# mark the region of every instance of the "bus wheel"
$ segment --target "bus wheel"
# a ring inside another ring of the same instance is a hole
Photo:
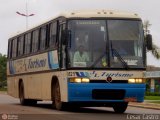
[[[20,84],[19,93],[19,97],[21,105],[36,105],[37,104],[37,100],[27,99],[25,99],[24,92],[24,85],[22,81]]]
[[[37,100],[26,100],[29,102],[26,104],[33,106],[35,106],[37,104]]]
[[[128,104],[128,102],[123,102],[121,103],[117,103],[113,104],[113,108],[116,113],[124,113],[126,111]]]
[[[54,100],[55,108],[58,110],[64,110],[64,104],[61,100],[60,87],[58,82],[57,82],[54,89]]]
[[[27,101],[24,96],[24,86],[22,81],[20,84],[19,93],[19,97],[21,105],[27,105]]]

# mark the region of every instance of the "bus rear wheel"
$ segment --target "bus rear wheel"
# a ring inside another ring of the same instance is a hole
[[[128,106],[128,102],[123,102],[121,103],[117,103],[113,104],[113,108],[116,113],[124,113],[126,110]]]
[[[33,105],[37,104],[37,101],[36,100],[26,99],[25,98],[24,89],[24,85],[22,81],[20,84],[19,90],[19,94],[20,104],[23,105]]]
[[[19,90],[19,94],[20,104],[22,105],[26,105],[27,104],[27,100],[25,99],[24,90],[24,85],[22,81],[20,84]]]
[[[54,90],[54,99],[53,103],[54,103],[56,109],[59,110],[64,110],[66,105],[65,103],[61,101],[60,87],[58,82],[56,82]]]

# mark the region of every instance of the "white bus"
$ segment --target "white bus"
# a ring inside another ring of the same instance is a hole
[[[143,102],[145,91],[145,85],[143,77],[143,73],[146,69],[146,44],[149,50],[151,49],[151,35],[147,35],[147,42],[144,41],[143,27],[141,19],[137,14],[125,12],[119,12],[113,11],[101,10],[99,11],[78,11],[65,13],[49,21],[38,26],[16,35],[10,38],[8,44],[7,80],[8,88],[8,94],[14,97],[19,98],[22,105],[32,105],[37,103],[37,101],[47,100],[52,101],[54,107],[59,110],[74,106],[78,107],[85,106],[106,106],[113,107],[114,111],[122,114],[126,109],[128,105],[128,102]]]

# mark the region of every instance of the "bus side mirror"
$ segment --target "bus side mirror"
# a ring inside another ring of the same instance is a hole
[[[148,50],[152,50],[152,35],[151,34],[147,34],[146,39],[146,46]]]

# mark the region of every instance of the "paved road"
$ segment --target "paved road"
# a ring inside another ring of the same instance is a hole
[[[0,120],[2,119],[2,114],[4,118],[6,116],[3,114],[7,114],[7,117],[11,119],[26,120],[50,120],[113,120],[121,120],[133,119],[131,120],[137,119],[135,120],[139,119],[146,120],[149,115],[153,115],[154,119],[156,120],[157,118],[160,119],[160,111],[158,110],[148,109],[132,107],[128,107],[128,108],[124,114],[115,114],[112,108],[102,107],[96,107],[90,108],[92,107],[85,108],[81,108],[77,110],[67,111],[59,111],[52,109],[51,104],[51,102],[40,102],[35,106],[22,106],[19,104],[19,100],[9,96],[5,94],[0,94]]]

